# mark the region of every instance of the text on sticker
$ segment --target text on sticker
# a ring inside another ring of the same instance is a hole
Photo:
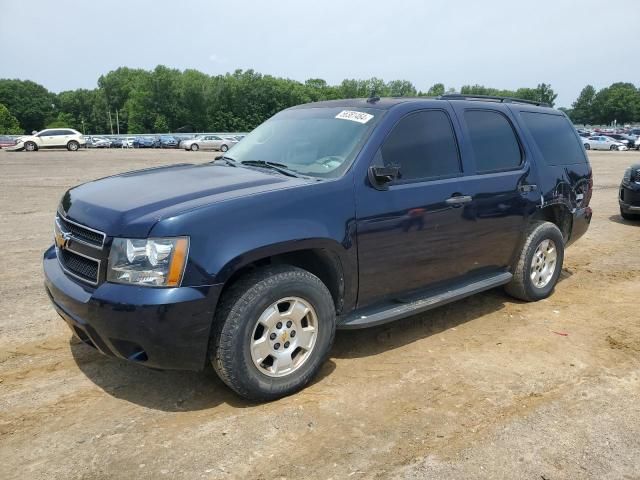
[[[344,110],[338,114],[335,118],[340,119],[348,120],[364,124],[368,122],[374,116],[367,113],[355,111]]]

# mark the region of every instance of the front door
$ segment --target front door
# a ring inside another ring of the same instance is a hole
[[[400,175],[384,190],[376,189],[370,182],[359,182],[356,193],[359,282],[358,306],[362,307],[384,298],[396,298],[409,291],[450,282],[460,274],[456,256],[465,224],[462,214],[466,198],[460,198],[460,177],[462,170],[458,146],[451,119],[451,112],[447,104],[443,109],[422,110],[408,114],[400,120],[386,138],[373,161],[374,166],[399,166]]]

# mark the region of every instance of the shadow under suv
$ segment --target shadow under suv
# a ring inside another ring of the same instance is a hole
[[[44,254],[45,286],[55,308],[79,338],[101,352],[157,368],[199,370],[210,362],[223,381],[241,396],[256,400],[268,400],[292,393],[309,383],[329,354],[336,328],[363,328],[406,317],[491,288],[503,286],[510,295],[529,302],[548,297],[559,279],[565,248],[586,232],[591,218],[592,172],[579,136],[564,113],[542,105],[505,98],[449,95],[434,99],[407,98],[330,101],[298,106],[282,111],[255,129],[226,155],[206,165],[179,164],[116,175],[72,188],[62,197],[55,219],[55,243]]]

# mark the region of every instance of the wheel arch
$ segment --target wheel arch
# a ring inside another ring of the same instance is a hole
[[[299,242],[303,244],[295,246],[286,243],[260,248],[242,255],[226,263],[216,277],[218,282],[224,284],[221,295],[242,277],[253,270],[269,265],[291,265],[305,270],[315,275],[325,284],[332,296],[337,313],[341,312],[345,305],[345,293],[350,280],[345,274],[345,266],[343,260],[334,247],[327,242]]]
[[[568,206],[563,203],[557,203],[555,204],[547,205],[542,208],[537,210],[535,214],[533,215],[532,220],[548,221],[556,225],[562,234],[565,244],[570,240],[573,223],[573,216]]]

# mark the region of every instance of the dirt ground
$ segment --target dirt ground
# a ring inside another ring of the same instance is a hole
[[[625,167],[640,159],[638,152],[590,153],[595,174],[594,217],[589,233],[567,251],[562,279],[551,298],[535,304],[518,303],[497,289],[384,327],[338,333],[331,357],[314,383],[299,394],[267,404],[250,404],[236,397],[212,373],[162,372],[104,357],[75,340],[50,305],[42,287],[41,254],[52,241],[53,213],[62,194],[71,185],[117,172],[175,162],[211,160],[212,153],[173,151],[0,152],[0,312],[0,477],[4,479],[234,478],[249,479],[293,478],[354,479],[385,478],[640,479],[640,223],[623,222],[618,215],[617,189]]]

